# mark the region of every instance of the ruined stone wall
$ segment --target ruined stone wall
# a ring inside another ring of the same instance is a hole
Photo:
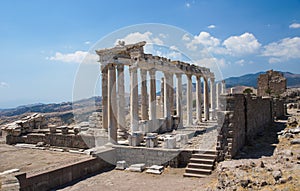
[[[118,161],[122,161],[122,160],[126,161],[127,165],[130,165],[140,163],[145,163],[147,167],[148,166],[155,165],[162,165],[166,166],[169,165],[173,167],[177,167],[179,164],[179,157],[180,151],[175,149],[162,149],[144,148],[134,147],[118,146],[114,146],[116,153],[116,160]]]
[[[263,132],[266,127],[270,124],[272,123],[272,110],[271,106],[272,102],[271,98],[267,98],[246,96],[246,105],[245,109],[246,109],[245,113],[246,117],[246,128],[245,126],[246,134],[246,140],[247,144],[252,144],[257,134]]]
[[[257,87],[258,85],[258,96],[267,96],[271,95],[274,96],[278,96],[286,91],[286,86],[287,82],[286,79],[280,72],[271,70],[269,71],[267,71],[266,74],[261,74],[258,78]]]
[[[251,144],[257,134],[263,131],[267,126],[271,124],[273,120],[272,113],[272,102],[271,98],[252,97],[249,95],[245,96],[244,94],[234,94],[223,97],[223,99],[226,99],[226,109],[224,105],[222,111],[218,112],[218,123],[220,126],[217,145],[217,149],[219,152],[219,160],[230,159],[235,156],[240,149],[246,144]]]
[[[94,158],[85,159],[71,164],[67,164],[61,167],[59,167],[35,174],[28,176],[24,173],[21,173],[15,176],[19,182],[20,186],[20,190],[27,191],[37,190],[41,191],[54,189],[54,188],[88,176],[89,175],[101,172],[107,168],[114,167],[111,164],[99,158],[92,157]]]
[[[287,113],[286,108],[284,102],[284,100],[278,98],[274,98],[273,101],[273,106],[272,111],[273,109],[273,114],[274,118],[280,118],[282,117]]]

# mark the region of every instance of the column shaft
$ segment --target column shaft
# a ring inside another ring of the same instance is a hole
[[[125,95],[124,78],[124,65],[119,65],[117,66],[118,80],[118,129],[121,131],[125,131],[126,122],[125,119]]]
[[[169,96],[168,92],[169,94],[168,88],[169,90],[168,86],[170,82],[170,75],[168,73],[164,73],[164,96],[163,94],[164,100],[164,118],[169,118],[171,114],[170,109],[170,101]]]
[[[179,116],[179,121],[178,128],[183,128],[183,122],[182,105],[182,75],[180,74],[176,74],[177,81],[176,86],[176,111],[178,118]]]
[[[116,77],[115,66],[112,64],[110,64],[108,70],[108,85],[109,89],[108,94],[108,135],[109,137],[108,138],[111,143],[116,144],[117,142],[117,119],[116,96]]]
[[[204,85],[203,83],[204,87],[203,86],[204,90],[204,116],[205,120],[209,120],[209,103],[208,88],[208,83],[206,78],[202,78],[204,79]]]
[[[155,74],[155,70],[151,70],[149,71],[150,77],[150,86],[149,103],[149,119],[151,120],[155,120],[156,118],[156,83]]]
[[[130,68],[130,116],[131,128],[131,132],[139,131],[138,130],[138,89],[137,72],[137,68]]]
[[[214,119],[215,119],[215,115],[216,101],[216,93],[215,84],[215,80],[216,79],[212,78],[210,80],[210,94],[211,110],[211,118]]]
[[[140,70],[141,80],[141,119],[144,120],[148,120],[148,104],[147,87],[147,71],[142,69]]]
[[[201,77],[199,76],[197,76],[196,85],[196,110],[197,120],[198,122],[202,122],[202,108],[201,101],[202,97],[201,88]]]
[[[192,125],[192,101],[193,103],[192,98],[192,82],[191,75],[187,75],[187,81],[188,79],[187,84],[187,124],[188,126]]]
[[[101,68],[102,70],[102,128],[106,129],[107,131],[108,127],[108,102],[107,104],[108,98],[108,70],[107,66],[105,66]]]

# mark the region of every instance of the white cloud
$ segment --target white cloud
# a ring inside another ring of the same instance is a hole
[[[96,54],[92,54],[88,52],[82,51],[77,51],[73,53],[62,54],[64,53],[57,52],[54,54],[56,55],[49,58],[48,56],[46,59],[51,60],[64,62],[69,63],[82,63],[93,64],[97,63],[98,57]]]
[[[190,41],[191,40],[188,34],[184,34],[182,37],[182,40],[185,41]]]
[[[9,84],[5,82],[0,82],[0,88],[5,88],[9,87]]]
[[[189,7],[190,9],[191,5],[190,3],[186,3],[185,5],[188,9]]]
[[[210,25],[206,28],[213,29],[217,27],[214,25]]]
[[[293,24],[289,25],[289,28],[291,28],[295,29],[300,28],[300,23],[291,23]]]
[[[226,64],[225,59],[221,58],[222,59],[218,59],[214,57],[209,57],[211,58],[204,58],[196,61],[195,64],[199,66],[210,68],[210,69],[215,70],[219,68],[219,67],[223,67],[222,68],[226,66]]]
[[[197,45],[203,45],[208,48],[211,47],[216,47],[220,45],[220,40],[212,36],[207,32],[200,32],[198,36],[197,35],[195,36],[194,37],[191,42],[187,43],[187,48],[191,50],[197,50]]]
[[[264,49],[262,53],[262,56],[271,57],[270,59],[269,57],[269,63],[274,63],[286,61],[292,59],[299,59],[300,57],[300,37],[296,37],[292,38],[285,38],[277,42],[274,42],[264,46]]]
[[[153,34],[149,31],[148,31],[144,33],[136,32],[128,34],[128,35],[121,39],[117,39],[115,43],[115,45],[117,45],[119,41],[125,41],[125,44],[132,44],[137,43],[142,41],[146,41],[148,43],[153,43],[155,44],[162,45],[164,44],[162,40],[157,37],[153,37]]]
[[[241,65],[242,67],[245,63],[245,60],[243,59],[239,60],[234,63]]]
[[[229,52],[231,54],[235,56],[240,56],[248,54],[252,54],[255,53],[260,49],[261,45],[258,41],[253,34],[247,32],[239,36],[232,36],[226,39],[223,43],[223,44]]]
[[[87,45],[91,44],[91,42],[89,41],[85,41],[84,44]]]

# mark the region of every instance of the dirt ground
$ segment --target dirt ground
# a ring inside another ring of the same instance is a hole
[[[162,175],[156,175],[148,174],[145,172],[140,173],[138,172],[122,171],[114,170],[96,175],[58,190],[65,191],[75,191],[79,190],[92,191],[97,191],[101,190],[106,191],[125,191],[129,190],[142,191],[165,190],[163,191],[194,191],[205,190],[206,186],[216,179],[216,175],[214,174],[206,178],[187,178],[183,177],[184,168],[166,168]]]
[[[34,173],[41,170],[50,168],[66,164],[89,157],[88,155],[70,153],[68,152],[63,152],[53,151],[41,150],[26,148],[21,148],[10,145],[7,145],[2,142],[0,145],[0,173],[6,170],[15,169],[15,168],[20,169],[20,172]]]

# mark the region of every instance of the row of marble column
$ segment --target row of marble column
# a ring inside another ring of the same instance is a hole
[[[102,98],[103,128],[108,129],[108,135],[110,142],[115,143],[117,142],[117,131],[126,131],[125,126],[126,122],[125,105],[124,70],[124,65],[116,64],[109,64],[102,68]],[[141,85],[141,120],[145,120],[156,121],[156,70],[152,69],[148,70],[140,69]],[[135,132],[139,130],[139,121],[138,76],[137,77],[138,67],[129,67],[130,77],[130,116],[131,132]],[[172,119],[171,114],[174,109],[174,98],[173,75],[172,73],[164,72],[163,103],[163,111],[164,117],[167,121],[167,125],[170,124]],[[216,107],[216,91],[214,78],[210,78],[210,88],[208,88],[208,79],[203,77],[203,86],[204,119],[209,121],[209,101],[211,104],[211,108],[212,118],[214,118],[214,111]],[[180,120],[179,127],[183,127],[182,98],[182,74],[176,73],[176,113]],[[193,117],[192,78],[192,74],[186,74],[187,78],[187,121],[186,126],[191,126],[193,123]],[[201,84],[201,76],[196,75],[196,117],[198,122],[202,122],[202,110],[201,101],[202,97]],[[149,98],[147,91],[147,73],[149,73],[150,79],[150,85]],[[117,72],[117,82],[116,79],[116,70]],[[210,97],[209,93],[208,89],[210,89]],[[152,123],[150,124],[154,125],[157,123]]]

